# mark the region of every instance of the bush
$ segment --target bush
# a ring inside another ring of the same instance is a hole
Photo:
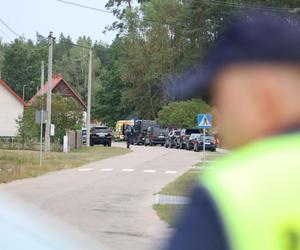
[[[193,99],[188,101],[172,102],[165,106],[159,111],[158,116],[158,123],[169,126],[182,127],[180,128],[197,127],[197,114],[204,113],[210,113],[210,106],[201,99]]]

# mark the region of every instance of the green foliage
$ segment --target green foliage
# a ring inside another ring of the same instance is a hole
[[[88,50],[77,46],[73,46],[73,43],[93,48],[92,113],[92,119],[100,120],[110,125],[114,124],[116,120],[129,118],[134,116],[143,119],[156,119],[159,112],[169,101],[164,92],[166,82],[169,77],[188,69],[194,64],[202,60],[209,48],[218,37],[225,24],[230,23],[230,16],[245,10],[252,10],[251,6],[262,10],[266,7],[287,8],[294,8],[300,5],[297,0],[227,0],[218,2],[197,0],[107,0],[106,6],[116,16],[116,21],[109,26],[106,30],[115,30],[119,33],[110,46],[99,42],[93,43],[89,37],[81,36],[74,42],[71,37],[60,34],[56,40],[54,48],[54,63],[53,68],[54,74],[63,74],[65,79],[86,102],[87,96]],[[40,64],[44,59],[47,73],[48,43],[48,38],[37,33],[35,42],[23,39],[17,39],[9,44],[0,43],[0,67],[3,78],[18,95],[22,96],[23,85],[27,85],[25,89],[25,97],[27,101],[35,94],[40,82]]]
[[[162,109],[158,114],[158,122],[161,124],[179,127],[184,128],[189,128],[197,126],[197,114],[203,113],[207,113],[210,111],[210,107],[203,100],[199,99],[193,99],[193,100],[177,102],[172,102],[162,108]]]
[[[65,134],[67,130],[76,130],[82,128],[83,117],[83,113],[79,105],[73,98],[69,98],[63,97],[59,95],[52,95],[52,122],[55,126],[55,135],[51,140],[62,142],[62,139]],[[35,124],[35,114],[36,110],[40,110],[45,109],[46,102],[44,97],[39,97],[36,101],[32,107],[25,108],[23,116],[19,118],[17,122],[19,127],[19,133],[22,138],[24,142],[29,142],[38,141],[40,134],[40,128],[38,124]]]
[[[19,119],[17,121],[19,133],[21,137],[23,142],[30,143],[37,141],[40,135],[40,132],[39,125],[35,123],[35,114],[36,110],[35,107],[31,106],[24,109],[24,111],[23,116],[19,117]]]
[[[26,41],[22,39],[16,39],[13,43],[8,46],[5,46],[4,53],[4,58],[3,65],[0,66],[3,73],[3,78],[16,92],[19,96],[23,96],[22,95],[23,86],[26,85],[25,100],[27,100],[32,97],[33,93],[35,93],[40,81],[40,67],[42,58],[46,58],[47,48],[40,48],[39,46],[35,46],[31,40]]]

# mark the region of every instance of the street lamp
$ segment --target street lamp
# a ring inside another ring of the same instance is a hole
[[[24,100],[25,94],[25,87],[28,85],[24,84],[26,85],[23,85],[23,93],[22,97],[24,101],[26,100]]]

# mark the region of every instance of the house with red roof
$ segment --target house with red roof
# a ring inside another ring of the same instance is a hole
[[[4,81],[0,79],[0,137],[13,137],[18,135],[18,129],[17,122],[18,118],[22,116],[24,111],[24,109],[27,105],[22,98],[19,97]]]
[[[83,113],[87,111],[87,107],[86,105],[81,98],[74,90],[68,82],[64,79],[62,75],[54,75],[52,79],[52,93],[61,95],[65,97],[69,97],[74,99],[79,105],[82,109]],[[48,82],[46,82],[43,87],[43,89],[39,89],[38,91],[31,99],[28,103],[30,104],[34,103],[35,99],[39,96],[41,96],[45,94],[47,94],[48,88]]]

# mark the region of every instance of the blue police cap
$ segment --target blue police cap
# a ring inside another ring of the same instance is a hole
[[[231,20],[231,25],[224,30],[215,44],[209,52],[203,64],[197,66],[177,77],[172,84],[171,90],[176,98],[183,99],[188,97],[199,96],[206,94],[212,83],[214,78],[219,71],[226,66],[231,64],[250,63],[279,63],[300,64],[300,26],[298,21],[293,18],[288,16],[268,15],[256,15],[246,15],[243,17],[237,17]]]

